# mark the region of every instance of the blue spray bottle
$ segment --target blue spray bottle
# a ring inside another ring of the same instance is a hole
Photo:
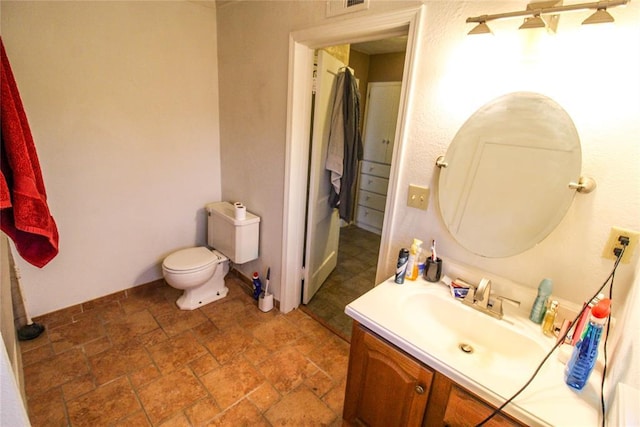
[[[603,327],[610,313],[611,299],[603,299],[592,308],[589,323],[584,334],[574,347],[573,353],[565,369],[565,383],[576,390],[582,390],[586,384],[597,360],[599,342],[603,331]]]
[[[252,278],[254,290],[253,297],[256,300],[258,300],[262,292],[262,285],[258,272],[254,272]]]

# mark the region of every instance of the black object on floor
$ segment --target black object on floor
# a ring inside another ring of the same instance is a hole
[[[43,325],[36,323],[32,323],[21,327],[17,330],[18,339],[22,341],[31,340],[36,338],[41,335],[45,328]]]

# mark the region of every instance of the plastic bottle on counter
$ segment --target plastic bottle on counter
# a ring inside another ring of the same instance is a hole
[[[595,297],[591,300],[583,309],[582,315],[580,317],[572,334],[571,341],[571,345],[575,346],[582,336],[585,331],[586,326],[592,309],[596,304],[604,298],[604,294],[600,293]]]
[[[406,272],[406,278],[410,280],[416,280],[419,276],[419,269],[418,265],[419,261],[419,257],[422,251],[421,246],[423,242],[420,240],[414,238],[411,247],[408,259],[407,267]]]
[[[529,316],[530,320],[537,324],[541,324],[545,314],[547,301],[552,292],[552,280],[545,278],[540,283],[538,289],[538,293],[533,305]]]
[[[577,390],[582,390],[587,382],[597,360],[599,343],[604,326],[610,313],[611,299],[603,299],[592,308],[586,331],[583,337],[579,340],[575,346],[571,357],[565,368],[565,383],[569,386]]]
[[[549,336],[554,336],[554,324],[557,313],[558,301],[554,300],[550,304],[548,310],[546,310],[543,322],[542,323],[542,331],[544,335]]]
[[[399,252],[395,277],[395,283],[400,284],[404,283],[409,255],[409,250],[403,247]]]

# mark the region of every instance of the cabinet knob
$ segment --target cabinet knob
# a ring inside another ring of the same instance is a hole
[[[418,384],[417,386],[416,384],[415,390],[417,394],[424,394],[425,390],[423,386]]]

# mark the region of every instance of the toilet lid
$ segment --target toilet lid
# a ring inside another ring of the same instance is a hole
[[[163,263],[164,267],[171,270],[189,270],[198,269],[210,265],[218,260],[218,255],[205,247],[197,247],[180,250],[173,253],[166,258]]]

